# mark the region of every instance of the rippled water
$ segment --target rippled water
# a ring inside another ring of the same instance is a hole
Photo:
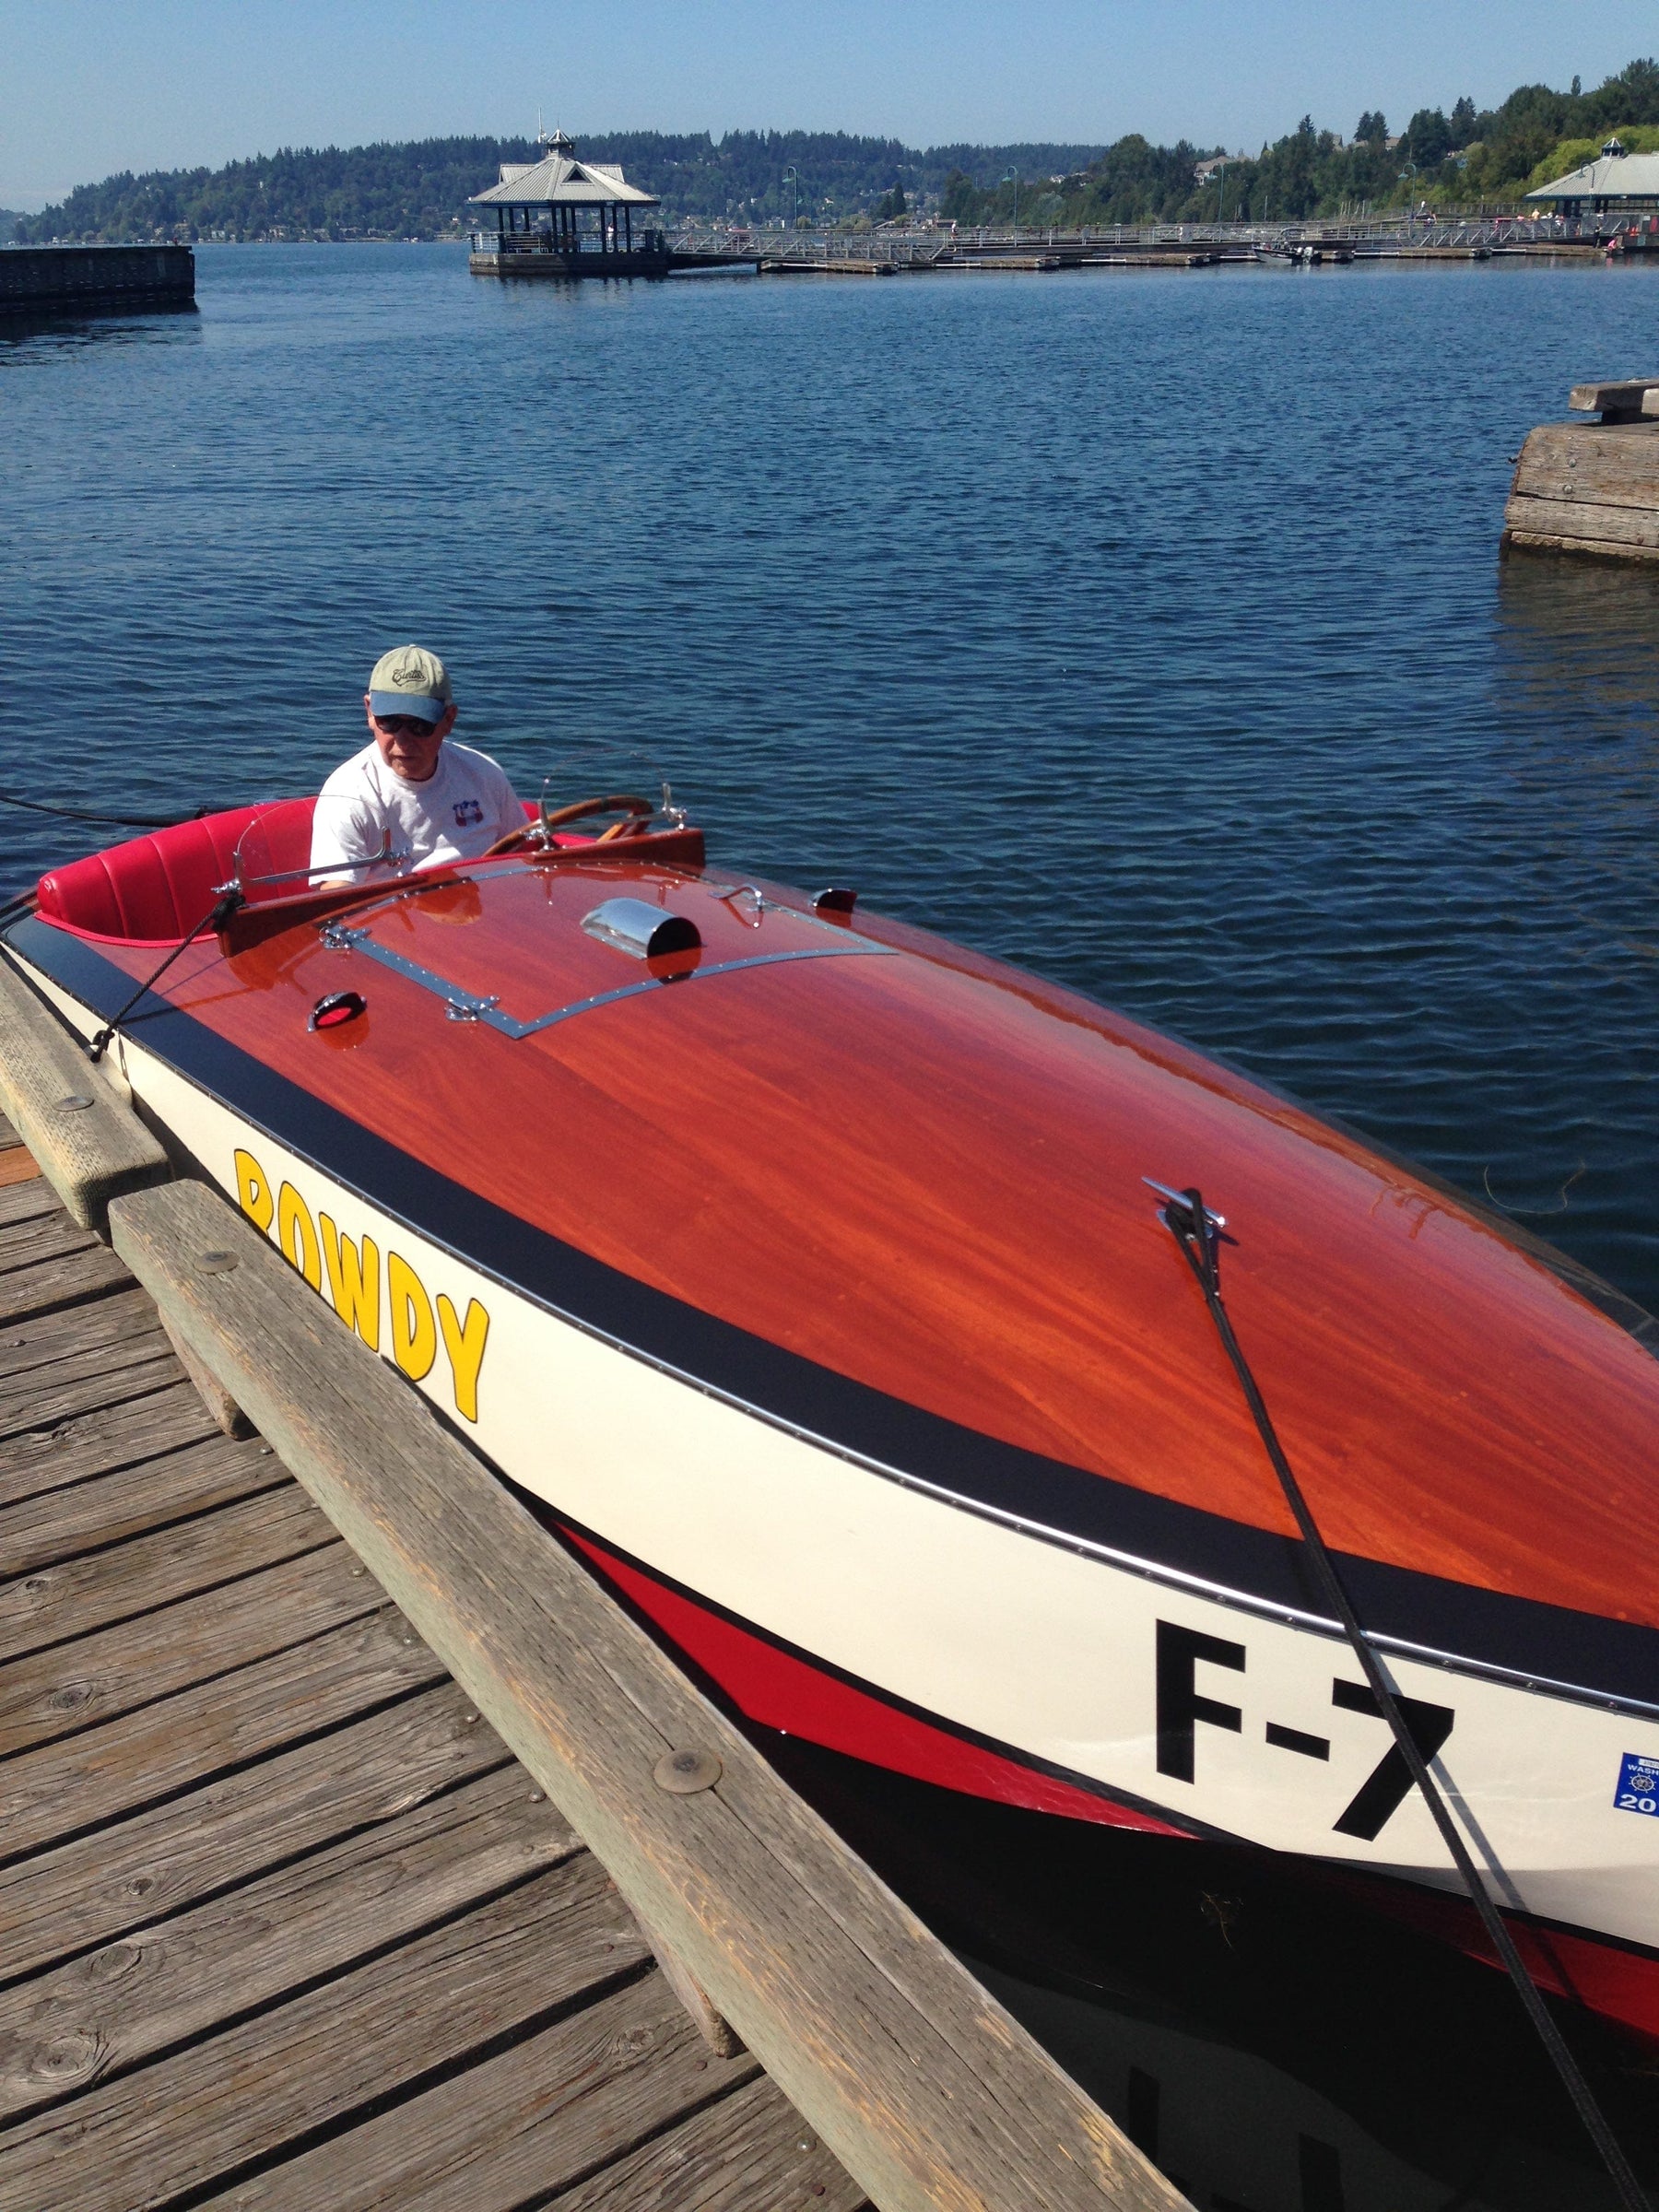
[[[10,794],[139,813],[311,787],[359,741],[365,672],[384,645],[414,636],[451,662],[468,738],[499,754],[528,794],[559,758],[593,745],[659,759],[728,859],[794,880],[856,882],[868,900],[1016,959],[1192,1037],[1434,1167],[1659,1306],[1659,930],[1652,890],[1659,810],[1659,577],[1496,559],[1512,454],[1582,376],[1652,371],[1655,271],[1534,264],[1255,271],[515,288],[470,278],[453,248],[203,249],[198,312],[0,335],[0,782]],[[1289,2212],[1603,2202],[1567,2129],[1545,2156],[1515,2114],[1518,2050],[1495,2103],[1447,2090],[1470,2045],[1511,2054],[1477,1969],[1441,1968],[1347,1927],[1322,1982],[1333,2017],[1415,2018],[1430,2055],[1401,2073],[1400,2036],[1348,2041],[1335,2088],[1300,2059],[1312,1998],[1215,1953],[1231,2008],[1219,2030],[1189,1976],[1119,2018],[1098,1999],[1113,1934],[1092,1926],[1099,1973],[1036,1975],[1022,2003],[1117,2110],[1130,2077],[1194,2079],[1194,2121],[1164,2154],[1205,2204]],[[1336,2128],[1296,2101],[1317,2094],[1360,2129],[1387,2107],[1391,2155],[1430,2176],[1420,2195],[1351,2155],[1335,2198],[1321,2166],[1228,2164],[1221,2115],[1256,2106],[1277,2080],[1285,2145]],[[0,802],[6,884],[95,838]],[[949,1807],[937,1847],[951,1883],[990,1846]],[[1199,1887],[1182,1873],[1165,1956]],[[1469,2187],[1471,2126],[1498,2147]]]

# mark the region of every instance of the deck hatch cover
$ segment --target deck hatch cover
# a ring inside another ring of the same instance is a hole
[[[502,1011],[495,995],[479,997],[374,939],[365,928],[353,929],[337,924],[324,926],[318,935],[327,949],[364,954],[441,999],[451,1020],[481,1023],[517,1041],[575,1017],[626,998],[750,969],[804,960],[850,957],[892,957],[898,949],[863,939],[764,953],[700,966],[678,975],[645,978],[577,1000],[524,1021]]]

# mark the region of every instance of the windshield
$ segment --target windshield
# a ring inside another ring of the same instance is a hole
[[[264,810],[245,830],[235,849],[233,877],[247,904],[296,896],[312,885],[388,883],[415,865],[415,853],[407,838],[400,839],[397,825],[365,823],[359,803],[322,795],[279,803]]]
[[[246,905],[291,899],[313,888],[388,887],[419,870],[474,861],[517,849],[530,853],[628,841],[683,828],[686,819],[667,782],[639,757],[610,749],[560,759],[533,787],[534,798],[515,797],[491,764],[485,764],[493,782],[478,782],[477,770],[429,781],[284,801],[264,808],[237,841],[232,875]]]

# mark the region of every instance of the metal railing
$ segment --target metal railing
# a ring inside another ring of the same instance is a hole
[[[1629,227],[1630,218],[1611,212],[1582,217],[1538,214],[1521,204],[1498,203],[1430,211],[1394,209],[1343,217],[1088,226],[1068,229],[1056,226],[933,225],[902,230],[786,230],[687,221],[671,235],[675,253],[739,254],[787,265],[853,260],[922,267],[965,253],[1084,254],[1096,250],[1212,248],[1242,252],[1308,243],[1365,248],[1409,245],[1477,249],[1512,243],[1604,243]]]
[[[475,230],[471,235],[471,250],[475,253],[508,255],[566,254],[573,252],[587,254],[660,253],[665,250],[665,235],[660,229],[634,230],[631,241],[620,237],[615,244],[608,243],[596,233],[582,232],[571,240],[561,239],[550,230],[515,231]]]

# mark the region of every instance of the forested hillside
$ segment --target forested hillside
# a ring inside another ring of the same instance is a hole
[[[528,139],[454,138],[339,149],[288,150],[232,164],[223,169],[117,175],[73,192],[65,202],[25,221],[30,239],[97,240],[307,237],[437,236],[466,224],[466,197],[496,181],[500,163],[535,159],[537,147]],[[953,172],[989,187],[1009,167],[1043,176],[1080,169],[1100,155],[1100,147],[1068,144],[912,149],[894,140],[803,132],[729,133],[723,138],[640,132],[578,136],[578,152],[587,159],[621,164],[629,179],[663,197],[667,215],[763,221],[803,215],[833,221],[855,218],[902,193],[906,203],[935,200]]]
[[[912,149],[897,140],[803,132],[730,132],[723,137],[644,132],[579,136],[579,151],[593,159],[621,163],[629,178],[662,196],[668,218],[865,223],[921,210],[965,223],[1090,224],[1198,218],[1292,218],[1359,207],[1508,200],[1582,161],[1610,132],[1624,131],[1633,151],[1659,122],[1659,63],[1639,59],[1590,92],[1524,85],[1495,109],[1480,111],[1467,96],[1418,112],[1396,133],[1380,111],[1361,114],[1349,140],[1307,118],[1276,142],[1213,165],[1219,152],[1185,142],[1160,147],[1134,134],[1105,147],[1052,144]],[[210,170],[118,175],[81,188],[38,217],[16,218],[23,240],[265,239],[444,236],[467,226],[466,197],[495,180],[500,163],[535,158],[532,141],[471,137],[276,153]]]
[[[1187,144],[1156,148],[1138,136],[1122,138],[1096,161],[1057,183],[1019,185],[1020,221],[1073,225],[1214,218],[1264,219],[1328,214],[1363,206],[1509,201],[1579,164],[1612,132],[1624,131],[1631,152],[1646,142],[1641,125],[1659,124],[1659,63],[1638,59],[1590,93],[1577,80],[1565,94],[1540,85],[1521,87],[1494,110],[1478,111],[1468,97],[1415,113],[1396,135],[1381,111],[1363,113],[1348,141],[1305,117],[1297,128],[1253,156],[1239,155],[1199,183],[1194,171],[1206,150]],[[990,191],[968,174],[947,180],[941,211],[962,222],[1007,222],[1015,210],[1015,185],[1002,182]]]

